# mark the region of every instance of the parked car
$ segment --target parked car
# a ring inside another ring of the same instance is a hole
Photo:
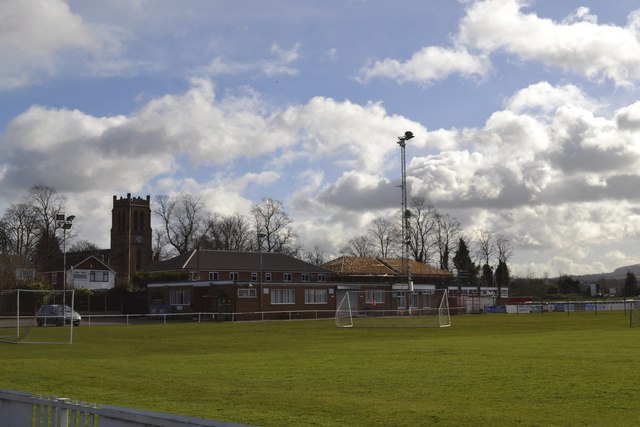
[[[53,305],[46,305],[41,308],[37,316],[37,322],[38,326],[48,325],[49,324],[58,326],[62,326],[64,323],[69,324],[72,320],[74,326],[79,326],[81,319],[81,315],[68,306],[60,304],[55,304]]]

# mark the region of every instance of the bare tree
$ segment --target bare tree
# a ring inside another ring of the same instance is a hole
[[[253,247],[252,238],[252,232],[247,218],[239,213],[231,216],[216,216],[210,219],[207,234],[203,242],[203,248],[210,249],[226,250],[243,251],[248,250]]]
[[[325,254],[323,250],[316,244],[311,251],[305,251],[304,255],[304,260],[314,265],[319,266],[325,262]]]
[[[490,231],[485,229],[480,229],[476,234],[476,251],[478,259],[480,260],[482,265],[490,265],[491,259],[495,253],[496,246],[495,245],[495,238],[494,233]]]
[[[87,240],[80,240],[76,242],[70,247],[68,249],[69,252],[96,252],[100,250],[100,248],[95,244]]]
[[[34,255],[38,236],[38,226],[37,215],[33,207],[24,201],[10,206],[2,217],[2,221],[7,241],[8,252],[13,255],[22,255],[29,258]]]
[[[482,275],[482,279],[481,281],[484,286],[493,286],[493,270],[490,264],[491,259],[495,252],[495,236],[490,230],[482,229],[476,233],[477,256],[480,260]]]
[[[188,194],[182,194],[176,197],[164,196],[156,196],[153,211],[162,221],[163,233],[163,237],[170,246],[179,254],[184,254],[198,247],[208,230],[208,219],[205,214],[204,209],[204,205],[199,198]]]
[[[507,263],[511,257],[513,251],[510,240],[508,240],[505,236],[500,234],[496,237],[495,242],[495,247],[497,251],[498,261],[501,262]]]
[[[28,195],[26,201],[33,209],[36,217],[39,237],[38,251],[36,263],[41,266],[49,262],[53,256],[60,252],[58,242],[55,235],[56,227],[56,216],[59,214],[64,214],[66,198],[57,193],[54,187],[39,184],[31,187]]]
[[[457,219],[448,214],[438,214],[436,222],[436,237],[439,254],[440,269],[448,271],[452,271],[453,269],[449,264],[451,254],[452,246],[457,240],[461,230],[461,224]]]
[[[407,220],[407,238],[410,256],[418,262],[427,263],[433,258],[433,254],[437,248],[436,229],[437,231],[437,211],[431,206],[426,204],[425,198],[414,198],[411,203],[410,210],[411,215]]]
[[[373,221],[373,227],[369,231],[372,240],[372,244],[375,248],[375,252],[382,258],[388,258],[395,254],[397,245],[398,245],[400,238],[400,231],[396,225],[390,220],[383,218],[378,218]]]
[[[341,252],[345,255],[349,256],[362,257],[370,257],[374,256],[374,251],[371,242],[370,238],[366,235],[361,235],[350,239],[345,247],[342,248]]]
[[[284,208],[282,202],[266,197],[253,206],[251,210],[255,223],[256,233],[264,236],[262,239],[263,249],[267,252],[284,252],[289,246],[289,249],[293,248],[296,236],[291,226],[292,221],[289,217]]]

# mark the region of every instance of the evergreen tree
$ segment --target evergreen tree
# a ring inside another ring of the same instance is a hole
[[[634,273],[630,271],[627,271],[624,285],[623,294],[625,297],[632,296],[636,296],[638,291],[637,286],[637,279]]]
[[[502,288],[508,288],[510,280],[510,276],[509,269],[505,261],[500,260],[496,269],[495,274],[495,281],[497,285],[498,289],[498,299],[497,304],[500,305],[501,303],[501,292]]]
[[[473,286],[477,284],[477,278],[478,268],[471,259],[468,246],[464,239],[461,237],[458,243],[458,247],[454,256],[453,262],[457,272],[459,286],[465,285],[469,286]]]

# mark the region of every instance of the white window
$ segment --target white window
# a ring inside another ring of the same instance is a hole
[[[267,272],[266,274],[265,272],[265,281],[270,282],[272,279],[272,274],[271,272]]]
[[[219,273],[217,272],[209,272],[209,280],[219,280]]]
[[[303,273],[301,275],[301,282],[309,282],[309,274]]]
[[[94,271],[90,271],[89,276],[89,281],[92,282],[108,282],[109,279],[108,272],[102,272],[102,274],[99,272]],[[86,273],[78,273],[74,272],[74,280],[82,280],[86,281]]]
[[[385,300],[385,295],[383,291],[379,290],[366,290],[365,293],[365,303],[375,305],[380,304],[384,304]]]
[[[322,282],[320,283],[326,282],[326,278],[325,274],[318,274],[318,282]]]
[[[229,279],[234,281],[238,281],[239,279],[239,273],[237,272],[230,272],[229,275]]]
[[[237,290],[238,299],[239,298],[254,298],[258,295],[255,288],[241,288]]]
[[[191,305],[191,290],[187,289],[188,290],[170,290],[170,305]]]
[[[292,280],[292,274],[290,273],[283,273],[283,281],[286,282],[291,282]]]
[[[258,281],[258,273],[256,272],[252,272],[251,275],[251,280],[254,281]]]
[[[419,305],[419,296],[417,292],[413,292],[412,294],[411,292],[411,307],[418,307]]]
[[[194,281],[197,280],[197,272],[195,271],[191,271],[190,274],[190,280]]]
[[[270,294],[271,296],[271,304],[295,304],[295,289],[272,289]]]
[[[326,289],[305,289],[305,304],[327,304],[328,300],[328,293]]]

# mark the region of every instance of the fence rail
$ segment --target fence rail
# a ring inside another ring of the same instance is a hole
[[[0,389],[0,419],[2,427],[153,427],[249,427],[245,425],[147,411],[143,411],[108,405],[87,404],[83,402],[71,401],[65,398],[34,396],[27,393]]]

